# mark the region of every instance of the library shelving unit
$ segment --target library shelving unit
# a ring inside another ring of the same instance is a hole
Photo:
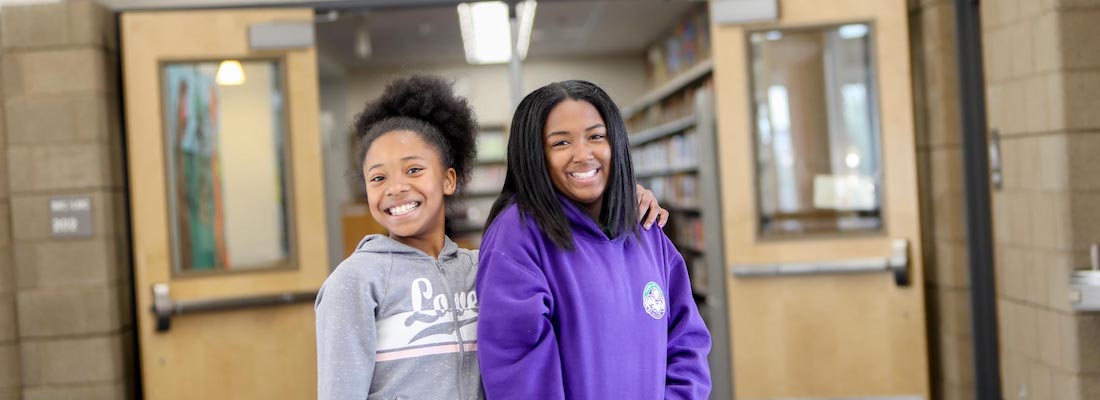
[[[636,181],[651,190],[671,215],[665,231],[683,256],[687,265],[694,297],[714,340],[710,359],[712,376],[728,376],[729,352],[727,340],[728,324],[725,284],[721,210],[717,158],[716,132],[712,75],[713,63],[709,60],[702,60],[644,95],[635,103],[622,109],[628,128]]]
[[[478,160],[473,169],[468,187],[460,196],[457,209],[448,220],[448,235],[462,248],[479,248],[484,233],[485,223],[493,203],[498,196],[503,185],[506,169],[506,148],[507,134],[503,125],[481,125],[478,137]]]

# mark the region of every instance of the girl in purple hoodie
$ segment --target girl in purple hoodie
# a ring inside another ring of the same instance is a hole
[[[550,84],[531,93],[520,104],[512,120],[505,185],[489,216],[490,225],[482,242],[476,285],[480,300],[478,358],[487,399],[703,399],[708,396],[711,382],[706,358],[710,348],[710,337],[693,300],[684,260],[661,229],[639,230],[633,172],[626,129],[619,111],[604,90],[587,81],[567,81]]]

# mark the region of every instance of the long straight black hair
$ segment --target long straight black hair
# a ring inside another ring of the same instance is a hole
[[[588,102],[597,109],[607,129],[612,153],[608,182],[603,193],[601,210],[598,222],[613,239],[627,233],[638,234],[637,219],[637,197],[626,129],[620,111],[605,91],[588,81],[571,80],[549,84],[527,95],[520,103],[512,119],[507,155],[507,172],[502,192],[492,207],[487,223],[491,224],[496,217],[513,202],[523,211],[534,217],[539,227],[561,249],[572,250],[574,246],[570,223],[561,205],[548,171],[544,146],[544,131],[550,110],[566,99]]]

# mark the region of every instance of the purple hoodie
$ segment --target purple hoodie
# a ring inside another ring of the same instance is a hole
[[[567,251],[558,248],[548,236],[542,233],[534,219],[511,205],[496,218],[486,232],[480,253],[476,286],[480,303],[478,358],[487,399],[707,399],[711,385],[707,358],[712,341],[693,300],[684,260],[661,229],[641,230],[641,241],[630,233],[612,240],[576,205],[559,195],[571,225],[576,249]]]

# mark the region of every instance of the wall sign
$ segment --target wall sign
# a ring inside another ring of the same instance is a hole
[[[248,34],[250,49],[255,50],[274,50],[308,48],[314,45],[315,39],[314,25],[312,21],[282,21],[256,24],[249,25]]]
[[[51,236],[55,238],[83,238],[92,236],[91,200],[89,196],[62,196],[49,198]]]
[[[776,21],[778,17],[778,0],[715,0],[710,2],[710,13],[712,21],[718,25],[727,24],[739,24],[753,22],[759,22]]]

